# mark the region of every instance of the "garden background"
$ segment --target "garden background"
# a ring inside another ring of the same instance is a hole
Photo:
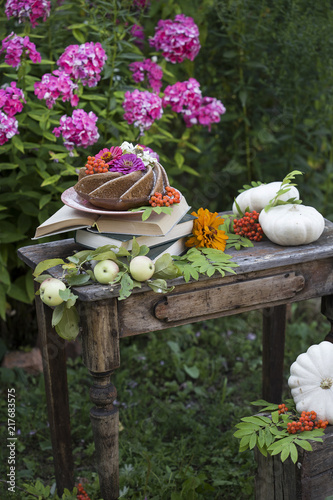
[[[31,273],[16,257],[17,248],[30,244],[36,227],[61,207],[60,194],[75,183],[77,169],[83,166],[86,157],[104,148],[119,145],[125,140],[146,145],[158,153],[173,186],[182,191],[193,209],[230,210],[239,189],[252,180],[266,182],[281,180],[289,172],[296,169],[304,173],[296,179],[303,203],[317,208],[326,218],[333,220],[333,152],[332,148],[333,94],[333,19],[332,2],[325,0],[309,5],[308,0],[194,0],[110,1],[52,1],[49,17],[38,19],[36,26],[5,15],[6,1],[0,1],[0,39],[4,40],[12,33],[28,37],[42,57],[40,62],[33,62],[26,53],[17,69],[5,62],[5,51],[0,55],[1,89],[13,82],[24,92],[24,106],[15,116],[19,133],[2,140],[0,172],[0,356],[11,349],[29,350],[36,344],[37,331],[33,303],[34,294]],[[259,312],[195,324],[157,334],[124,341],[121,345],[122,366],[114,381],[118,391],[122,430],[120,436],[121,492],[125,499],[252,499],[255,466],[251,452],[238,453],[238,442],[232,435],[240,418],[254,411],[249,404],[260,396],[261,330]],[[1,386],[4,395],[10,385],[16,387],[18,440],[17,485],[22,489],[9,498],[54,498],[55,486],[42,376],[31,376],[18,369],[12,370],[1,368]],[[96,114],[99,140],[87,147],[77,146],[70,152],[53,132],[62,115],[72,115],[73,107],[59,97],[51,108],[34,94],[34,84],[57,68],[57,61],[69,45],[80,45],[87,42],[100,43],[108,56],[96,86],[78,85],[79,102],[75,108]],[[187,127],[183,114],[166,107],[161,118],[157,120],[140,136],[140,129],[125,121],[123,106],[125,91],[151,91],[145,81],[135,83],[129,63],[154,57],[164,72],[160,97],[167,87],[194,78],[200,85],[200,93],[222,103],[226,109],[210,127],[198,124]],[[94,464],[94,450],[89,423],[89,377],[78,356],[68,366],[74,454],[77,474],[92,499],[100,498]],[[159,20],[173,19],[180,14],[191,17],[199,29],[201,47],[195,58],[172,63],[150,44]],[[329,326],[321,318],[316,301],[291,307],[287,330],[286,373],[298,354],[324,338]],[[0,494],[7,495],[5,459],[1,463]],[[1,422],[7,418],[4,396],[1,402]]]

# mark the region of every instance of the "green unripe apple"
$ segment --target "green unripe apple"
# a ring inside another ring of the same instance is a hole
[[[118,267],[117,263],[111,260],[102,260],[96,264],[93,271],[95,278],[99,283],[103,284],[107,284],[113,281],[116,277],[119,271],[119,267]]]
[[[59,294],[59,290],[65,290],[66,286],[61,280],[54,278],[48,278],[41,283],[40,288],[40,297],[43,302],[44,303],[49,306],[56,306],[62,303],[63,301]]]
[[[147,280],[151,278],[155,270],[155,266],[153,261],[149,257],[145,256],[137,256],[132,259],[130,263],[130,273],[134,280],[142,282]]]

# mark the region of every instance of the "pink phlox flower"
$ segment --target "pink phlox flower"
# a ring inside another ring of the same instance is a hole
[[[133,124],[140,129],[140,134],[142,135],[144,130],[150,128],[154,122],[162,117],[163,112],[161,99],[158,95],[146,91],[140,92],[137,88],[133,92],[127,91],[125,94],[125,99],[123,103],[123,107],[125,111],[124,118],[129,124]]]
[[[96,43],[92,42],[88,42],[80,45],[72,45],[68,46],[58,60],[57,63],[59,67],[75,80],[81,80],[83,85],[87,85],[90,87],[96,86],[101,77],[100,74],[107,59],[106,53],[99,42]]]
[[[2,47],[0,51],[0,55],[5,51],[5,62],[17,69],[20,66],[21,62],[22,53],[24,52],[34,63],[41,62],[41,57],[40,53],[36,49],[35,43],[30,42],[29,36],[21,37],[13,32],[2,41]]]
[[[133,77],[134,82],[138,83],[144,81],[146,75],[150,86],[154,92],[159,93],[162,85],[163,70],[158,64],[154,62],[150,59],[146,59],[142,61],[137,61],[129,64],[129,68],[133,73],[132,77]]]
[[[200,105],[202,98],[199,82],[195,78],[191,78],[187,81],[181,82],[177,82],[176,84],[166,87],[164,91],[163,103],[163,107],[170,105],[172,110],[178,113],[183,113],[188,110],[196,109]]]
[[[144,38],[145,40],[144,30],[141,25],[135,24],[131,27],[130,33],[134,38],[134,42],[142,51],[144,47]]]
[[[4,88],[0,88],[0,106],[3,110],[9,117],[13,117],[17,113],[21,112],[23,108],[23,103],[27,103],[26,102],[23,91],[16,87],[16,82],[12,81],[9,85]]]
[[[19,24],[29,18],[33,28],[38,24],[36,19],[43,18],[44,23],[50,14],[51,6],[51,2],[48,0],[6,0],[5,11],[7,18],[14,17],[18,18]]]
[[[73,111],[71,118],[64,114],[60,119],[60,126],[53,129],[53,132],[57,138],[62,135],[65,147],[71,151],[75,146],[82,146],[84,149],[93,144],[100,138],[96,124],[98,117],[92,112],[88,113],[81,109],[78,109]]]
[[[115,161],[109,171],[119,172],[123,174],[128,174],[134,171],[141,170],[145,170],[145,166],[141,158],[139,158],[134,154],[123,154],[120,158]]]
[[[161,50],[164,58],[171,63],[181,63],[186,58],[192,61],[197,55],[201,47],[199,40],[199,30],[193,19],[182,14],[180,14],[175,16],[175,20],[160,20],[155,28],[155,36],[149,39],[149,44],[157,50]]]
[[[119,159],[122,155],[123,153],[122,149],[118,146],[113,146],[109,149],[105,148],[95,155],[95,158],[104,160],[104,162],[110,165],[113,165],[115,161]]]
[[[204,97],[201,102],[200,106],[196,109],[190,110],[186,113],[183,116],[185,122],[187,127],[190,127],[197,124],[203,125],[208,127],[209,131],[211,130],[211,124],[220,122],[220,116],[226,112],[225,108],[221,101],[211,97]]]
[[[149,7],[150,5],[150,0],[133,0],[133,7],[143,10]]]
[[[9,117],[7,114],[0,110],[0,145],[3,145],[5,143],[14,136],[14,135],[19,134],[18,127],[18,123],[16,119],[12,117]]]
[[[34,84],[34,92],[38,99],[45,99],[47,107],[51,109],[59,96],[62,96],[62,102],[70,101],[72,106],[77,106],[79,99],[77,95],[73,93],[78,87],[78,85],[72,81],[65,71],[54,70],[52,74],[48,73],[44,74],[41,81]]]

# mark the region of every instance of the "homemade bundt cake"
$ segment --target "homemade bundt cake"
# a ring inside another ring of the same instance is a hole
[[[169,184],[167,175],[161,164],[152,156],[141,147],[131,145],[127,143],[123,143],[121,147],[105,150],[104,156],[105,160],[111,157],[106,154],[111,152],[112,160],[104,168],[103,173],[94,173],[102,168],[89,169],[88,164],[79,170],[79,178],[77,183],[74,188],[78,195],[98,207],[116,211],[120,211],[147,205],[149,205],[149,198],[156,191],[164,193],[166,187]],[[106,165],[102,155],[99,155],[99,161]],[[116,154],[115,149],[121,150],[115,160]],[[130,173],[125,173],[127,169]]]

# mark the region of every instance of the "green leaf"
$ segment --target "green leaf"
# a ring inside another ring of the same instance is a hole
[[[65,304],[63,303],[54,308],[52,315],[52,325],[53,327],[58,324],[61,320],[63,316],[65,309]]]
[[[196,366],[190,367],[189,367],[185,364],[184,363],[183,367],[185,371],[191,378],[196,379],[198,378],[200,374],[199,370]]]
[[[283,462],[287,459],[290,454],[291,450],[290,449],[291,444],[290,446],[283,449],[281,453],[281,457],[280,457],[282,462]]]
[[[48,259],[40,262],[36,267],[33,273],[33,276],[37,277],[41,274],[46,270],[51,268],[65,263],[63,259],[57,258],[53,259]]]
[[[256,432],[252,432],[254,433],[252,434],[249,442],[249,448],[252,449],[256,446],[257,440],[257,436]]]
[[[174,288],[174,286],[170,287],[168,287],[166,281],[162,279],[157,279],[153,280],[150,280],[146,281],[147,285],[151,288],[157,293],[167,293],[173,290]]]
[[[298,456],[298,452],[297,448],[294,443],[291,443],[290,446],[290,453],[291,459],[294,464],[297,462]]]
[[[74,305],[69,309],[65,308],[61,319],[55,326],[56,331],[60,337],[66,340],[70,341],[74,341],[79,333],[79,315]]]

